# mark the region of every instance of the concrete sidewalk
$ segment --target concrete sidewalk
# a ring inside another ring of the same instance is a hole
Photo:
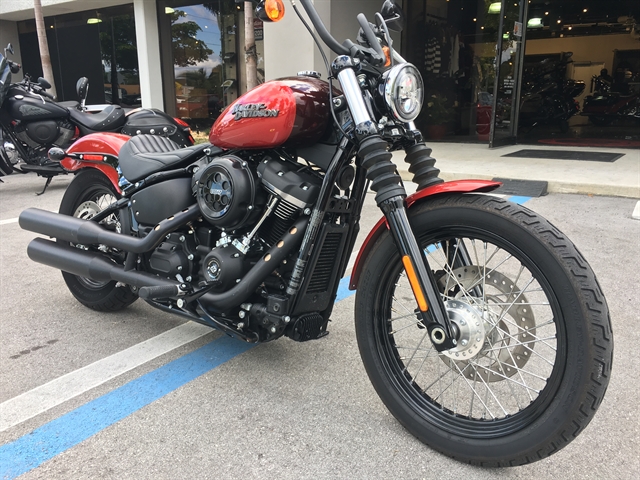
[[[426,144],[433,149],[432,155],[436,160],[436,167],[441,170],[440,177],[447,181],[467,178],[490,179],[497,177],[510,179],[547,181],[549,193],[573,193],[640,198],[640,149],[570,147],[526,145],[519,145],[490,149],[487,145],[432,142]],[[625,155],[611,163],[607,162],[505,157],[501,156],[524,149],[557,150],[620,153]],[[411,180],[413,176],[408,170],[408,164],[404,162],[404,152],[394,152],[393,158],[403,179]]]

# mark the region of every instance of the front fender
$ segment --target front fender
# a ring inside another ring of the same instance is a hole
[[[91,134],[81,137],[68,148],[66,153],[82,156],[82,159],[66,157],[61,161],[61,165],[69,172],[76,172],[84,168],[94,168],[99,170],[107,176],[118,193],[122,193],[119,184],[119,175],[117,171],[119,150],[131,137],[115,133],[109,133],[108,132]]]
[[[496,189],[502,184],[499,182],[484,180],[460,180],[442,183],[425,188],[414,194],[407,197],[405,201],[407,209],[411,209],[413,205],[422,201],[428,197],[445,193],[457,193],[488,192]],[[349,285],[349,290],[356,290],[361,272],[364,261],[368,256],[371,249],[376,241],[388,226],[386,220],[383,216],[369,233],[361,247],[354,265]]]

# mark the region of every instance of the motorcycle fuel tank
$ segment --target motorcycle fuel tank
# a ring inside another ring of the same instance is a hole
[[[243,95],[227,107],[213,125],[208,140],[216,146],[223,148],[271,148],[279,146],[302,146],[311,145],[319,141],[326,132],[330,119],[329,98],[329,85],[326,81],[304,76],[279,79],[262,84]]]
[[[67,109],[53,102],[44,101],[40,96],[30,94],[26,92],[22,94],[8,97],[5,101],[7,110],[13,119],[23,121],[55,119],[68,117],[69,113]]]

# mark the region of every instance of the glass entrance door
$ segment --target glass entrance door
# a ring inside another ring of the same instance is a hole
[[[490,148],[515,144],[517,138],[521,82],[524,57],[524,50],[527,20],[528,0],[502,0],[489,5],[489,14],[498,14],[498,35],[496,47],[495,68],[495,81],[494,85],[490,140]]]

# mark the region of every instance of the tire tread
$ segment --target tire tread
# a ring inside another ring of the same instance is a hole
[[[594,273],[583,256],[571,241],[551,223],[526,207],[509,202],[501,198],[487,195],[466,195],[450,194],[429,199],[409,210],[409,218],[424,211],[446,208],[464,208],[479,209],[505,217],[531,231],[561,265],[577,292],[578,297],[583,299],[582,311],[588,327],[588,332],[593,344],[590,374],[585,376],[587,384],[581,386],[578,393],[581,397],[579,404],[565,421],[562,429],[548,439],[547,446],[514,458],[486,459],[472,458],[472,451],[468,455],[461,455],[439,448],[437,444],[430,443],[431,447],[446,455],[469,464],[491,467],[521,465],[545,458],[561,449],[573,440],[587,425],[593,417],[605,394],[610,376],[613,356],[613,339],[610,318],[605,297]],[[381,237],[364,264],[363,271],[367,269],[383,239]],[[361,302],[356,301],[356,310]]]

